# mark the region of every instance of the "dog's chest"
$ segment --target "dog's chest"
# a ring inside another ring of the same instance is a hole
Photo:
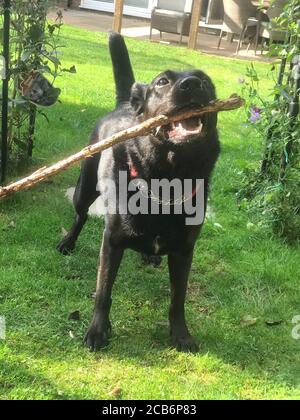
[[[143,252],[150,255],[164,255],[179,252],[188,248],[197,236],[200,229],[200,226],[186,226],[185,222],[178,217],[172,216],[162,215],[154,217],[141,215],[127,218],[126,215],[123,220],[123,239],[125,247],[127,247],[139,252]]]

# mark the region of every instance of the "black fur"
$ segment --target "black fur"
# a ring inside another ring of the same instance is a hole
[[[168,255],[168,260],[171,285],[171,304],[169,316],[173,344],[179,351],[196,351],[198,347],[188,330],[185,319],[184,307],[188,278],[192,262],[194,246],[202,226],[187,226],[185,222],[186,215],[116,215],[106,215],[98,277],[95,308],[93,320],[85,339],[86,346],[94,352],[107,344],[111,327],[109,319],[112,288],[125,249],[130,248],[144,254],[144,259],[157,264],[150,256]],[[195,137],[182,139],[167,137],[165,127],[156,134],[134,139],[119,145],[85,161],[75,193],[74,203],[77,215],[71,232],[59,246],[60,252],[67,253],[74,249],[75,243],[86,220],[88,208],[100,194],[96,190],[97,178],[100,182],[100,193],[105,197],[104,185],[106,179],[118,180],[119,171],[127,171],[130,177],[130,163],[134,166],[140,177],[149,182],[153,179],[205,179],[205,202],[207,199],[210,177],[220,151],[217,129],[217,114],[205,115],[203,132]],[[149,85],[134,84],[134,78],[125,44],[121,35],[111,34],[110,45],[117,90],[117,109],[99,121],[91,137],[92,143],[138,123],[146,119],[164,113],[171,114],[181,109],[207,104],[216,98],[215,89],[209,77],[199,70],[183,72],[168,71],[161,74]]]
[[[113,67],[115,83],[116,87],[116,100],[117,106],[125,102],[128,102],[131,95],[131,89],[135,81],[134,74],[131,65],[129,56],[128,51],[126,47],[124,39],[116,33],[110,33],[110,50]]]

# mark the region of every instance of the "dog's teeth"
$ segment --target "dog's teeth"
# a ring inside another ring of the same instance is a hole
[[[161,129],[161,126],[160,126],[156,128],[156,137],[158,135]]]
[[[202,121],[199,126],[199,131],[201,134],[203,127]]]

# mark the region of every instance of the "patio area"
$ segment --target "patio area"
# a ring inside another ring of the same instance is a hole
[[[224,40],[219,50],[217,47],[218,41],[218,35],[212,32],[212,30],[200,28],[197,41],[197,50],[205,54],[248,60],[264,61],[269,62],[270,58],[259,54],[255,56],[253,44],[247,52],[247,43],[244,43],[238,55],[235,54],[236,50],[237,41],[231,42]],[[96,32],[107,32],[112,29],[113,17],[112,13],[99,12],[73,8],[75,9],[67,9],[63,11],[64,21],[67,24],[76,26]],[[150,33],[150,21],[147,19],[124,16],[122,24],[122,35],[138,39],[145,40],[149,39]],[[163,39],[161,42],[159,32],[153,29],[153,42],[160,42],[178,46],[179,44],[179,39],[178,35],[163,33]],[[186,49],[188,42],[188,37],[184,37],[181,45]],[[51,12],[50,17],[55,18],[55,12]]]

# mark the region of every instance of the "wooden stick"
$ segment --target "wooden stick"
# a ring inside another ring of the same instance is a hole
[[[12,194],[31,187],[67,169],[80,161],[90,157],[104,150],[130,139],[141,136],[145,136],[151,132],[156,128],[169,124],[172,122],[180,121],[212,112],[228,111],[240,108],[245,102],[241,97],[234,95],[227,100],[222,101],[218,100],[204,107],[197,109],[182,112],[173,116],[168,116],[162,115],[149,119],[142,123],[126,130],[120,132],[95,144],[87,146],[79,152],[49,167],[45,167],[41,168],[29,176],[23,179],[4,187],[0,187],[0,199],[5,198]]]

